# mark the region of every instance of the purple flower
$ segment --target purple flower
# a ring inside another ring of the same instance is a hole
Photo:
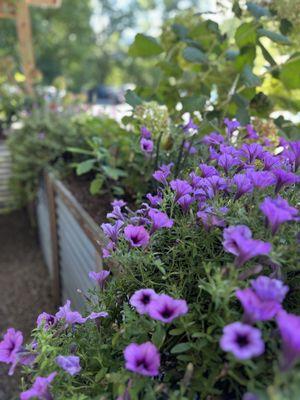
[[[163,199],[161,195],[160,194],[154,195],[153,195],[149,193],[146,196],[146,197],[149,201],[152,207],[156,207],[162,203]]]
[[[139,289],[141,290],[137,290],[131,297],[129,302],[132,306],[136,308],[137,312],[140,314],[144,314],[148,313],[149,309],[153,302],[158,296],[154,290],[150,289]]]
[[[129,242],[132,247],[145,247],[148,245],[150,238],[149,234],[146,229],[142,226],[139,226],[129,225],[124,229],[124,233],[125,239]]]
[[[217,175],[214,175],[207,178],[204,178],[204,184],[207,185],[207,194],[209,198],[213,198],[219,191],[226,190],[227,188],[227,184],[225,179]]]
[[[109,223],[103,223],[101,226],[102,229],[106,237],[110,239],[112,242],[116,243],[118,239],[121,228],[123,225],[123,221],[119,220],[117,220],[114,225]]]
[[[260,206],[260,209],[266,217],[268,225],[271,229],[273,235],[276,233],[279,227],[282,223],[294,220],[299,220],[298,216],[298,211],[295,207],[290,206],[288,202],[279,195],[275,200],[267,196]]]
[[[121,208],[127,204],[126,202],[122,200],[123,199],[117,200],[116,199],[110,204],[114,207],[119,207]]]
[[[89,278],[95,281],[99,286],[102,290],[104,287],[104,285],[106,280],[110,274],[110,271],[106,270],[101,270],[100,272],[96,272],[92,271],[89,272]]]
[[[141,130],[141,134],[142,138],[147,139],[151,139],[151,132],[144,126],[142,126],[140,132]]]
[[[162,294],[157,297],[150,305],[148,313],[151,318],[161,321],[165,323],[170,323],[176,318],[180,316],[185,315],[188,311],[188,307],[186,301],[182,300],[174,299],[168,295]]]
[[[3,362],[7,364],[14,364],[16,361],[17,356],[18,352],[22,349],[23,341],[23,336],[21,331],[17,331],[13,328],[8,328],[7,331],[4,336],[2,341],[0,343],[0,362]]]
[[[80,372],[81,368],[80,363],[80,358],[77,356],[66,356],[58,355],[60,356],[56,357],[56,361],[57,365],[67,372],[69,375],[73,376]]]
[[[125,218],[123,214],[120,206],[114,206],[112,212],[107,214],[107,218],[110,218],[123,221],[125,220]]]
[[[124,351],[125,365],[126,369],[139,374],[146,376],[156,376],[159,374],[160,360],[160,355],[158,350],[155,345],[150,342],[140,344],[132,343],[126,347]]]
[[[274,300],[269,300],[261,297],[255,292],[250,288],[245,289],[236,291],[236,296],[240,301],[243,307],[245,314],[246,320],[251,323],[258,321],[265,321],[270,320],[275,317],[277,313],[281,310],[281,304]]]
[[[235,119],[229,120],[231,119],[225,118],[224,121],[225,126],[226,124],[227,129],[227,133],[229,136],[233,132],[239,127],[242,125]]]
[[[170,182],[170,186],[175,193],[176,193],[175,197],[175,201],[178,201],[179,198],[187,194],[189,194],[192,192],[192,188],[190,184],[186,181],[185,180],[175,179],[177,180],[173,180]]]
[[[251,281],[251,285],[255,292],[259,297],[261,299],[265,301],[272,300],[279,302],[277,303],[282,303],[289,289],[288,286],[284,285],[281,280],[273,279],[266,276],[259,276],[259,277]]]
[[[236,256],[235,262],[238,267],[242,266],[245,262],[256,256],[261,255],[269,254],[271,250],[271,244],[263,241],[257,240],[252,239],[252,232],[247,226],[243,225],[239,225],[235,226],[231,226],[223,230],[223,236],[224,240],[223,243],[224,249],[228,252]]]
[[[51,328],[52,326],[56,324],[57,320],[55,316],[47,313],[45,312],[43,312],[38,316],[37,321],[37,327],[39,327],[43,326],[44,329],[47,330]]]
[[[152,153],[153,151],[154,145],[152,140],[148,139],[142,138],[140,142],[140,146],[142,151],[146,153]]]
[[[199,126],[195,124],[192,118],[190,118],[188,122],[184,127],[183,125],[183,130],[185,134],[191,134],[196,132],[197,131],[198,131]]]
[[[92,312],[87,318],[87,320],[95,320],[99,318],[107,318],[109,314],[106,312]]]
[[[291,172],[288,172],[282,169],[276,169],[271,172],[275,175],[276,181],[275,193],[278,193],[283,186],[291,185],[296,183],[299,182],[299,177],[295,174]]]
[[[236,174],[231,181],[232,184],[236,186],[236,191],[235,195],[234,200],[238,200],[239,198],[245,194],[253,191],[253,185],[250,179],[244,174]]]
[[[183,145],[184,149],[188,152],[188,154],[192,155],[197,153],[197,151],[196,147],[192,146],[192,145],[189,141],[185,141],[184,146]]]
[[[55,317],[59,320],[63,320],[66,324],[68,326],[75,324],[75,323],[82,324],[86,322],[86,319],[82,317],[80,313],[77,311],[72,311],[70,307],[71,305],[70,299],[69,301],[68,299],[66,303],[64,306],[60,307],[58,312],[56,313]]]
[[[256,159],[261,158],[263,157],[264,151],[263,147],[259,144],[257,143],[254,143],[250,144],[243,144],[240,150],[239,149],[239,154],[241,158],[245,159],[248,164],[252,164]]]
[[[229,154],[223,154],[219,157],[218,161],[218,165],[222,168],[223,168],[226,174],[228,174],[228,173],[231,168],[240,164],[240,160],[234,157]]]
[[[263,169],[268,171],[279,168],[282,166],[281,162],[279,158],[280,157],[275,156],[268,152],[265,152],[262,157],[262,160],[264,164],[264,168]]]
[[[201,171],[201,176],[204,178],[211,177],[209,176],[219,175],[219,174],[215,167],[207,165],[208,164],[199,164],[199,168]]]
[[[50,395],[49,387],[51,383],[57,374],[58,373],[54,372],[47,377],[37,377],[33,385],[29,390],[25,391],[20,394],[20,399],[23,400],[28,400],[34,398],[36,398],[40,400],[52,400],[53,398],[51,394]]]
[[[260,330],[249,325],[244,324],[239,322],[235,322],[224,327],[223,331],[223,335],[220,341],[220,346],[224,351],[233,353],[234,356],[239,360],[246,360],[255,357],[259,356],[264,353],[265,347],[261,337],[261,332]]]
[[[197,213],[197,217],[200,218],[206,230],[208,230],[214,226],[221,227],[225,227],[226,225],[224,219],[217,215],[217,213],[210,207],[208,207],[204,210],[199,210]],[[226,213],[226,212],[227,211],[223,212]]]
[[[300,328],[300,317],[296,315],[289,314],[283,310],[277,314],[276,320],[281,336],[283,344],[282,343],[283,357],[282,364],[281,366],[284,371],[292,367],[296,361],[300,356],[300,334],[299,336]]]
[[[300,141],[289,142],[290,150],[290,154],[293,154],[293,157],[289,159],[292,160],[294,162],[295,166],[295,171],[297,171],[300,165]]]
[[[111,254],[115,248],[115,243],[111,241],[110,241],[105,248],[102,249],[102,256],[103,258],[107,258],[111,257]]]
[[[171,219],[170,219],[166,213],[162,212],[152,208],[152,209],[149,210],[148,214],[152,222],[152,225],[150,233],[152,234],[157,230],[163,228],[171,228],[175,222]]]
[[[249,124],[248,125],[247,123],[246,128],[247,133],[246,138],[251,139],[259,139],[259,137],[256,130],[254,129],[253,125]]]
[[[267,171],[259,171],[249,170],[251,171],[247,171],[247,176],[251,181],[254,187],[259,188],[265,188],[275,184],[276,180],[274,176],[271,172]]]
[[[187,194],[180,197],[177,202],[185,213],[186,212],[189,210],[190,205],[194,202],[194,198],[191,195]]]
[[[172,163],[171,163],[167,165],[163,165],[158,169],[160,170],[155,171],[152,176],[157,181],[165,185],[167,184],[167,179],[171,172],[171,168],[172,168],[174,164]]]
[[[219,145],[224,142],[224,137],[220,134],[217,132],[213,132],[208,135],[204,136],[202,140],[206,145]]]

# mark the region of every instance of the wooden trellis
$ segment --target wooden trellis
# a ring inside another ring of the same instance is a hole
[[[36,74],[35,60],[34,55],[32,41],[32,33],[29,6],[33,6],[49,8],[55,8],[61,6],[61,0],[0,0],[0,18],[5,18],[14,19],[16,22],[17,33],[19,44],[19,50],[26,80],[26,86],[29,93],[32,93],[33,81]]]

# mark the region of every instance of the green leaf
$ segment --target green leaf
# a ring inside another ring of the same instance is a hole
[[[81,175],[86,173],[92,170],[94,166],[95,162],[94,158],[89,160],[87,160],[77,165],[76,171],[77,175]]]
[[[252,69],[251,69],[250,65],[246,64],[242,72],[242,78],[244,82],[246,87],[255,87],[260,85],[261,83],[261,81],[259,77],[253,73]]]
[[[177,328],[170,330],[168,333],[172,336],[177,336],[182,334],[186,331],[185,330],[184,328]]]
[[[104,179],[100,175],[96,175],[98,176],[91,182],[90,187],[90,193],[93,195],[99,194],[103,185]]]
[[[180,343],[176,345],[171,349],[171,353],[173,354],[177,354],[186,352],[191,349],[191,343],[187,342],[185,343]]]
[[[91,155],[94,154],[90,151],[79,148],[72,147],[68,147],[67,150],[68,151],[73,153],[82,154]]]
[[[160,348],[163,344],[165,340],[166,337],[166,333],[162,325],[160,324],[158,324],[152,337],[152,341],[156,347]]]
[[[206,97],[201,95],[199,96],[195,96],[185,97],[181,99],[184,111],[191,112],[195,111],[202,110],[205,105],[206,101]]]
[[[237,28],[235,35],[235,40],[238,47],[241,48],[248,45],[255,45],[256,43],[257,36],[256,29],[255,25],[251,22],[247,23],[244,23]]]
[[[102,169],[105,174],[111,179],[116,180],[120,178],[120,177],[124,177],[127,176],[126,172],[120,169],[111,167],[109,166],[102,166]]]
[[[206,54],[201,51],[200,49],[193,47],[186,47],[183,51],[183,56],[185,59],[186,60],[193,63],[206,63],[208,60]]]
[[[269,10],[267,8],[260,6],[257,4],[250,2],[248,2],[246,3],[248,11],[256,18],[258,19],[261,17],[266,16],[270,16],[271,14]]]
[[[184,38],[186,37],[188,33],[188,29],[184,26],[180,24],[176,23],[172,25],[173,32],[174,31],[179,37],[180,38]]]
[[[282,66],[280,74],[280,78],[283,83],[287,89],[299,89],[300,87],[300,59],[298,54],[298,57],[294,59],[293,58],[289,60]]]
[[[135,36],[135,39],[133,43],[130,47],[128,52],[129,56],[138,57],[145,57],[143,58],[149,57],[156,56],[162,53],[163,49],[160,45],[155,38],[140,33]]]
[[[142,104],[143,102],[141,98],[133,91],[131,90],[127,90],[125,96],[125,98],[126,102],[134,108],[138,105]]]
[[[267,37],[274,42],[281,44],[291,44],[291,43],[288,37],[279,33],[267,30],[263,28],[259,29],[258,28],[258,32],[261,37]]]

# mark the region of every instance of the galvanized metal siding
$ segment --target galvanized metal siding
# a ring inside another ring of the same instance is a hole
[[[40,183],[37,198],[37,216],[38,224],[39,240],[41,248],[45,263],[48,269],[51,279],[53,279],[53,273],[52,269],[53,263],[52,247],[50,222],[49,207],[46,187],[44,179],[40,179]]]
[[[83,297],[76,291],[79,289],[85,292],[93,286],[88,276],[89,271],[95,270],[99,270],[100,257],[92,242],[87,236],[59,193],[56,193],[57,230],[59,247],[59,255],[61,280],[62,298],[63,303],[66,299],[70,299],[75,308],[82,308],[84,304]]]
[[[9,189],[9,182],[11,167],[11,160],[9,151],[7,147],[4,142],[0,142],[0,213],[8,210],[12,205],[12,196]]]

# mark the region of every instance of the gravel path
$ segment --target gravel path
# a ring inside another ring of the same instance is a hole
[[[26,339],[29,339],[30,332],[34,325],[38,314],[43,311],[53,312],[52,303],[50,293],[49,280],[46,268],[43,262],[41,253],[39,249],[35,232],[30,226],[26,213],[22,211],[18,211],[7,215],[0,215],[0,335],[1,337],[9,326],[22,331]],[[7,366],[0,363],[0,400],[13,400],[18,398],[19,377],[17,375],[12,378],[7,377]]]

